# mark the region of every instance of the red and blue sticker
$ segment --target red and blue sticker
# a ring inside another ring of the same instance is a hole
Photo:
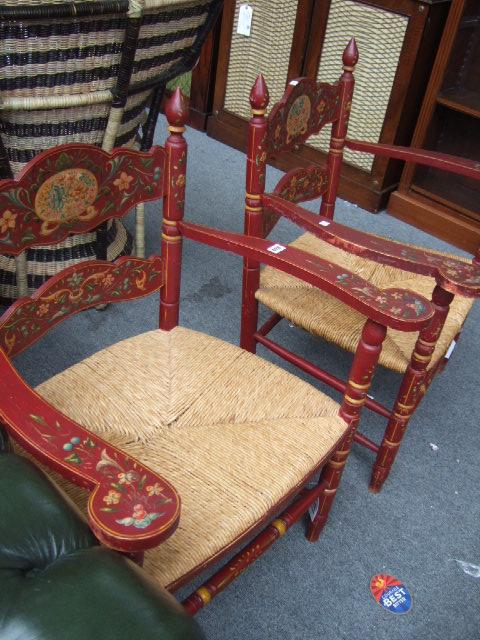
[[[404,584],[399,580],[393,576],[386,574],[378,574],[373,576],[370,582],[370,589],[375,600],[385,609],[396,614],[403,614],[409,612],[412,606],[412,596]]]

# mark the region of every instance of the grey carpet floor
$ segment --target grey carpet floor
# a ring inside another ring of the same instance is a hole
[[[461,340],[445,372],[437,378],[412,421],[393,472],[381,495],[372,495],[366,490],[373,456],[364,449],[354,446],[328,525],[316,545],[306,542],[302,524],[296,526],[272,549],[197,617],[210,640],[320,639],[325,640],[368,638],[379,640],[422,639],[472,640],[480,637],[480,576],[458,561],[480,566],[479,529],[479,436],[480,310],[478,304],[470,315]],[[107,344],[155,327],[157,315],[156,296],[145,300],[108,307],[104,312],[88,311],[60,326],[18,359],[18,366],[30,382],[37,383]],[[185,243],[182,293],[181,324],[234,342],[238,341],[241,274],[241,259],[194,243]],[[241,230],[245,156],[191,129],[186,136],[190,145],[186,218],[232,230]],[[399,240],[446,250],[450,247],[384,214],[373,216],[346,202],[340,202],[336,213],[338,221]],[[275,330],[277,337],[297,351],[345,377],[352,357],[284,323]],[[401,617],[382,610],[369,593],[369,579],[378,572],[388,572],[402,579],[413,595],[413,609]],[[392,403],[400,377],[382,369],[375,378],[373,393],[377,399]],[[147,250],[153,252],[158,245],[158,208],[148,205]],[[378,439],[385,423],[376,415],[364,411],[363,431]],[[282,221],[271,236],[286,243],[300,234],[291,224]],[[159,124],[156,143],[164,143],[164,123]],[[268,183],[272,187],[280,173],[270,168]],[[278,363],[275,357],[260,348],[259,353]]]

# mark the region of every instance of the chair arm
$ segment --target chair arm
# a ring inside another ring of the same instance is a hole
[[[114,549],[125,552],[137,552],[157,546],[174,532],[178,524],[180,513],[180,498],[174,487],[163,478],[136,460],[79,425],[50,405],[21,378],[4,352],[0,349],[0,420],[10,435],[38,460],[67,479],[91,490],[87,508],[89,523],[94,533],[101,542]]]
[[[480,163],[476,161],[438,152],[415,148],[381,144],[347,139],[344,146],[352,150],[402,160],[432,167],[449,172],[458,174],[475,179],[480,179]]]
[[[428,324],[434,313],[433,306],[426,298],[403,289],[394,288],[383,290],[377,288],[357,275],[323,259],[298,249],[273,243],[268,240],[224,231],[186,222],[179,222],[178,225],[183,235],[193,240],[262,262],[305,281],[339,299],[366,316],[388,327],[404,331],[418,331]]]
[[[289,219],[301,227],[330,244],[352,253],[380,263],[390,265],[410,272],[433,277],[440,286],[451,293],[474,298],[480,297],[480,266],[466,263],[452,258],[383,238],[377,237],[337,223],[329,219],[310,212],[273,194],[265,194],[261,199],[265,211],[272,211]]]

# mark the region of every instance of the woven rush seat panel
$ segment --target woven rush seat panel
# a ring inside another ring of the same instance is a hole
[[[327,294],[296,278],[269,267],[262,270],[260,287],[256,294],[257,300],[291,322],[309,332],[350,351],[355,351],[366,317]],[[430,299],[435,283],[433,278],[409,273],[400,269],[380,264],[368,259],[348,253],[306,233],[289,245],[308,252],[342,266],[347,270],[354,272],[380,289],[395,287],[409,289]],[[403,373],[409,364],[418,334],[401,332],[389,328],[378,363],[392,370]],[[429,366],[433,366],[446,352],[451,342],[459,331],[474,301],[457,295],[452,304],[443,330]],[[450,254],[442,254],[461,259]]]
[[[169,332],[156,330],[126,340],[101,351],[41,384],[36,390],[61,411],[147,464],[174,484],[181,496],[182,508],[179,528],[166,542],[146,554],[144,568],[166,586],[173,586],[181,577],[193,572],[234,543],[266,516],[273,517],[276,505],[301,484],[338,444],[348,427],[338,415],[339,405],[316,389],[276,366],[235,346],[197,332],[178,327]],[[79,505],[85,506],[87,493],[55,477]]]

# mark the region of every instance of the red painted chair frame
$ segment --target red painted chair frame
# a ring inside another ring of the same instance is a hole
[[[388,326],[407,331],[417,331],[429,325],[433,310],[428,300],[398,288],[382,293],[353,274],[347,284],[335,265],[293,248],[273,249],[269,241],[183,222],[186,161],[186,143],[182,135],[188,111],[178,89],[166,108],[170,134],[163,149],[155,148],[147,154],[123,150],[110,154],[86,145],[70,145],[38,155],[17,181],[6,181],[0,187],[0,203],[7,198],[10,213],[4,220],[15,222],[4,228],[1,250],[17,251],[39,241],[46,230],[57,238],[80,227],[87,229],[97,226],[100,219],[126,214],[136,202],[163,197],[162,257],[154,256],[149,259],[123,258],[115,262],[93,261],[70,267],[47,282],[32,297],[19,300],[0,319],[0,420],[10,434],[35,457],[68,479],[93,490],[89,503],[90,523],[100,540],[118,550],[140,554],[172,533],[178,521],[180,500],[175,490],[166,480],[69,419],[44,400],[22,380],[9,359],[29,346],[60,321],[82,310],[102,303],[136,298],[160,289],[160,329],[169,330],[178,324],[183,236],[269,265],[303,279],[335,296],[368,316],[355,356],[340,411],[349,428],[337,449],[322,463],[320,480],[312,489],[302,485],[275,507],[275,513],[282,506],[285,510],[236,556],[183,602],[192,615],[207,603],[278,539],[319,499],[319,508],[307,532],[308,540],[316,540],[326,522],[344,467]],[[97,193],[67,216],[56,217],[54,228],[42,226],[45,220],[37,217],[45,198],[27,195],[31,185],[35,194],[42,193],[42,184],[58,184],[57,176],[73,169],[91,171],[100,183]],[[156,515],[140,535],[125,535],[124,520],[134,520],[131,511],[138,499],[143,507],[143,517]],[[127,512],[113,511],[124,507],[122,487],[125,483],[135,495],[125,497]],[[163,488],[160,498],[151,490],[157,483]],[[127,161],[137,167],[129,174],[125,169]],[[87,221],[82,213],[93,206]],[[391,309],[400,306],[400,314]]]
[[[247,157],[245,232],[256,237],[265,237],[272,230],[279,218],[283,216],[325,241],[344,250],[409,272],[431,276],[437,283],[432,295],[435,314],[429,326],[421,331],[392,410],[368,397],[365,405],[389,420],[380,446],[357,431],[354,440],[376,453],[370,484],[370,491],[379,492],[389,474],[410,418],[437,373],[443,369],[448,359],[443,358],[431,370],[427,369],[455,294],[475,298],[480,297],[480,250],[471,265],[384,239],[380,242],[368,235],[333,222],[333,218],[344,148],[415,162],[480,180],[480,165],[476,162],[429,151],[346,140],[347,126],[354,85],[353,71],[359,56],[353,39],[343,53],[343,73],[336,85],[326,85],[303,79],[291,82],[282,99],[275,105],[267,119],[268,92],[262,76],[258,77],[250,97],[253,116],[250,121]],[[244,264],[241,346],[254,353],[258,342],[317,379],[344,393],[346,386],[345,382],[293,353],[266,336],[283,318],[275,313],[258,329],[258,305],[255,296],[260,280],[259,262],[246,260]],[[327,165],[323,167],[313,166],[291,170],[282,177],[271,195],[264,193],[266,163],[269,156],[293,147],[321,129],[328,121],[333,123]],[[297,105],[303,95],[307,95],[312,105],[311,112],[326,99],[328,106],[321,111],[328,116],[324,119],[305,118],[301,128],[296,119]],[[320,198],[322,202],[319,216],[301,208],[295,203]],[[295,135],[287,135],[292,111]]]

